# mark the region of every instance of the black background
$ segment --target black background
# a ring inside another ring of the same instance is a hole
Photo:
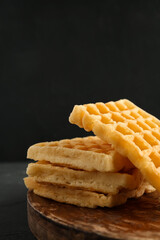
[[[159,105],[160,97],[159,91],[160,87],[160,1],[115,1],[97,1],[97,3],[86,1],[66,1],[62,2],[56,1],[7,1],[0,2],[0,80],[1,124],[1,140],[0,145],[1,161],[25,161],[27,147],[37,142],[48,141],[86,135],[85,131],[68,123],[68,117],[72,109],[73,105],[101,101],[105,102],[122,98],[127,98],[154,115],[160,117]]]

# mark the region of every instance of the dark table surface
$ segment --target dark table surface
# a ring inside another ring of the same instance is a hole
[[[0,240],[36,240],[32,234],[29,229],[27,221],[27,203],[26,198],[27,190],[23,182],[23,178],[26,176],[25,171],[28,163],[24,162],[20,163],[1,163],[0,166]]]

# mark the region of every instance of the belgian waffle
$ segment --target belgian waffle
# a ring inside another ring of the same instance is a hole
[[[145,192],[151,192],[155,190],[152,186],[150,186],[147,182],[143,181],[137,189],[133,190],[127,190],[123,192],[116,194],[117,195],[107,194],[107,195],[95,192],[86,191],[84,190],[74,189],[66,187],[62,187],[48,183],[39,182],[35,181],[35,179],[31,177],[28,177],[24,179],[25,184],[28,189],[33,190],[34,193],[40,196],[58,201],[64,203],[73,204],[78,206],[85,207],[94,208],[98,206],[103,207],[111,207],[123,204],[127,201],[128,198],[138,197],[142,196]]]
[[[122,189],[132,190],[137,188],[143,180],[143,177],[138,169],[134,169],[128,173],[107,173],[94,171],[90,172],[81,170],[75,170],[64,167],[58,167],[44,161],[43,163],[39,162],[29,164],[27,170],[27,174],[32,177],[39,182],[45,182],[72,188],[81,189],[98,192],[107,194],[109,193],[116,194]]]
[[[92,131],[105,142],[112,144],[116,151],[129,159],[141,172],[144,176],[156,189],[160,191],[160,169],[159,171],[160,163],[160,121],[156,118],[150,114],[146,112],[128,100],[125,99],[114,102],[90,104],[75,106],[69,118],[70,122],[84,128],[87,131]]]
[[[132,168],[134,168],[133,164],[127,158],[122,156],[114,150],[112,146],[95,136],[91,136],[87,137],[81,138],[66,139],[58,141],[40,143],[33,145],[28,149],[27,158],[40,161],[45,160],[59,166],[64,166],[76,169],[80,169],[88,171],[92,171],[109,172],[127,171]]]

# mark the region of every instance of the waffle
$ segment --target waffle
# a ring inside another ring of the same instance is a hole
[[[56,165],[69,167],[76,169],[80,169],[88,171],[112,172],[117,172],[121,170],[126,171],[134,167],[133,165],[127,158],[123,157],[112,148],[111,145],[94,136],[79,138],[67,139],[58,141],[50,142],[45,142],[36,144],[32,146],[28,149],[27,158],[35,160],[45,160],[50,162]]]
[[[38,163],[33,163],[29,164],[27,170],[27,174],[32,177],[39,182],[46,182],[67,187],[70,187],[78,189],[82,189],[104,193],[116,194],[122,189],[126,189],[131,190],[137,188],[140,184],[142,182],[143,178],[138,169],[133,169],[130,174],[124,173],[115,173],[91,172],[79,170],[75,170],[64,167],[58,167],[51,164],[42,163],[36,162]]]
[[[26,187],[29,189],[34,191],[34,193],[40,196],[58,201],[64,203],[73,204],[78,206],[85,207],[94,208],[98,206],[103,207],[111,207],[123,204],[127,201],[128,198],[138,197],[142,196],[145,192],[151,192],[155,190],[155,189],[146,182],[143,181],[139,187],[135,190],[131,190],[123,192],[120,193],[115,195],[109,194],[106,195],[94,192],[76,189],[75,188],[74,192],[72,188],[64,187],[62,187],[48,183],[44,183],[35,181],[33,177],[28,177],[24,179]]]
[[[83,105],[75,106],[69,118],[69,121],[74,124],[76,124],[87,131],[92,131],[99,137],[103,140],[113,145],[116,151],[126,157],[141,171],[144,176],[156,189],[160,191],[160,125],[160,121],[156,118],[150,114],[144,111],[129,101],[124,99],[114,102],[89,104]]]

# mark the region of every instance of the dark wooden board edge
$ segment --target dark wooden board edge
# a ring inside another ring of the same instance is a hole
[[[27,196],[27,204],[28,224],[30,229],[34,236],[39,240],[113,240],[113,238],[100,236],[97,232],[97,234],[85,231],[81,229],[76,228],[73,226],[68,226],[55,220],[56,221],[51,220],[44,215],[38,212],[32,205]],[[115,239],[119,240],[118,238]]]
[[[103,208],[91,209],[78,207],[73,205],[61,203],[38,196],[31,191],[28,191],[27,199],[28,205],[28,222],[31,230],[38,240],[52,240],[50,239],[59,240],[79,239],[86,240],[84,239],[93,240],[119,239],[132,240],[160,240],[160,193],[156,192],[145,195],[138,199],[132,199],[122,206],[113,209]]]

